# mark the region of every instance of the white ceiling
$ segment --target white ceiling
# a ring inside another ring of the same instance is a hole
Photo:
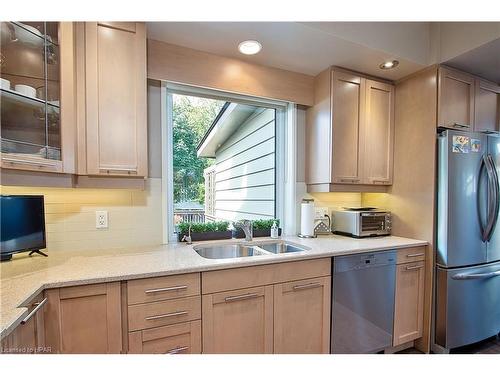
[[[463,64],[464,69],[469,66],[471,73],[483,71],[485,78],[498,77],[500,67],[494,57],[499,57],[498,44],[491,44],[489,48],[478,49],[473,55],[468,53],[500,37],[500,22],[320,22],[147,22],[148,38],[254,63],[312,75],[316,75],[329,66],[336,65],[391,80],[397,80],[434,63],[448,62],[454,59],[457,65]],[[248,56],[239,53],[237,47],[240,41],[256,38],[264,47],[258,55]],[[401,62],[396,69],[383,71],[378,67],[383,61],[396,59]]]
[[[379,23],[375,22],[359,23],[326,22],[320,23],[272,22],[148,22],[148,38],[221,55],[236,58],[254,63],[313,75],[317,74],[329,66],[335,65],[393,80],[401,78],[426,66],[428,59],[430,39],[429,24],[424,22],[418,23]],[[239,53],[237,47],[240,42],[249,39],[257,39],[264,47],[258,55],[246,56]],[[383,61],[398,59],[401,63],[395,70],[381,71],[378,67]]]

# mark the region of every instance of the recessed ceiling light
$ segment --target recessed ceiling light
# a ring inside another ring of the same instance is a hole
[[[240,43],[238,46],[239,51],[244,54],[248,55],[252,55],[256,54],[261,51],[262,47],[262,46],[258,41],[252,40],[248,40]]]
[[[399,61],[397,60],[393,60],[391,61],[387,61],[379,65],[380,69],[386,70],[395,68],[396,67],[399,65]]]

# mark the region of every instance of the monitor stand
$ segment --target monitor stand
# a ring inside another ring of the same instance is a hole
[[[35,253],[38,254],[39,254],[45,257],[48,257],[48,255],[44,253],[40,250],[34,250],[30,252],[29,255],[30,256]]]

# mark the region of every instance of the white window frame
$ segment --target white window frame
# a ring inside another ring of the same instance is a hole
[[[162,213],[163,243],[178,242],[174,230],[173,179],[173,120],[172,115],[173,105],[172,94],[190,95],[245,104],[263,106],[276,109],[276,157],[275,204],[276,216],[280,221],[284,234],[295,234],[296,221],[295,216],[296,207],[295,202],[296,176],[296,104],[264,98],[250,96],[162,81],[161,88],[161,138],[162,148]]]

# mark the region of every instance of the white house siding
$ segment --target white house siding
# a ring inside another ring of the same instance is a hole
[[[275,217],[275,109],[259,109],[242,124],[238,129],[220,148],[216,153],[215,176],[215,216],[219,219],[231,220],[248,219],[267,219]]]

